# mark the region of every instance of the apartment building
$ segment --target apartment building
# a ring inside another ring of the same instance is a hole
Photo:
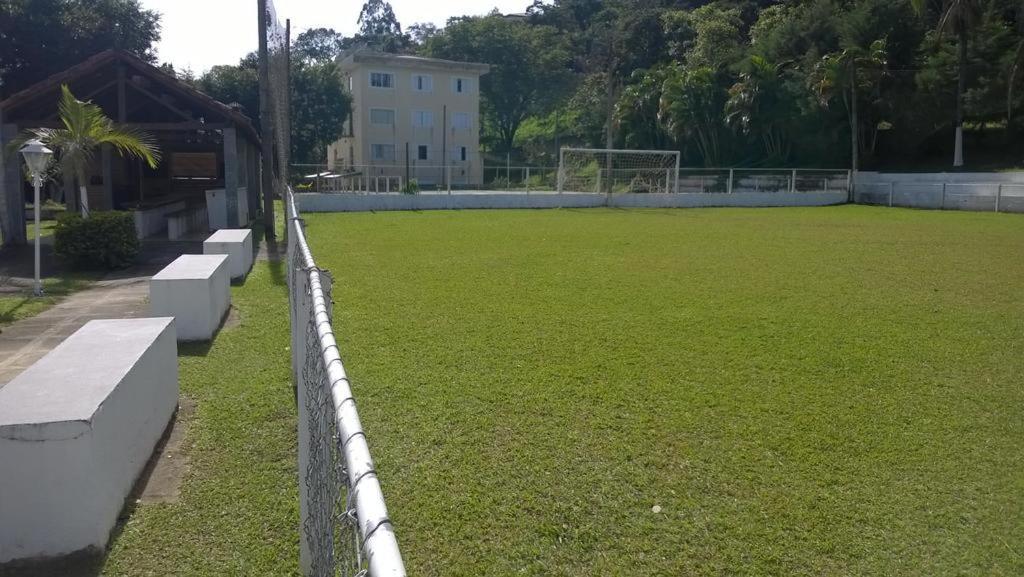
[[[483,167],[479,143],[480,77],[489,71],[488,65],[383,53],[374,51],[362,50],[342,56],[339,61],[343,81],[353,97],[352,114],[345,123],[343,137],[328,147],[328,168],[336,173],[358,175],[355,181],[364,176],[393,178],[392,182],[415,179],[424,187],[445,187],[449,181],[455,187],[473,187],[483,182]]]

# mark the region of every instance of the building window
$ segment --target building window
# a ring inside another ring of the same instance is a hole
[[[453,92],[458,93],[465,93],[469,92],[469,79],[457,77],[452,79],[452,88]]]
[[[382,72],[370,72],[370,86],[377,88],[384,88],[389,89],[394,87],[394,76],[392,73]]]
[[[421,145],[423,144],[417,146],[417,159],[425,161],[429,159],[429,149],[428,145]]]
[[[460,155],[460,159],[462,162],[466,162],[468,158],[467,149],[467,147],[463,146],[459,148]]]
[[[395,148],[393,144],[371,144],[371,159],[375,161],[395,161]]]
[[[413,75],[413,87],[415,91],[422,92],[433,92],[433,87],[432,76],[428,75]]]
[[[391,109],[386,109],[370,108],[370,122],[374,125],[394,125],[395,115],[395,111]]]
[[[451,155],[453,162],[467,162],[468,158],[468,148],[464,146],[456,146],[451,149],[452,154]]]
[[[452,115],[452,129],[469,130],[471,127],[470,114],[457,112]]]
[[[413,126],[419,128],[433,127],[433,115],[432,111],[422,111],[418,110],[412,112],[412,118]]]

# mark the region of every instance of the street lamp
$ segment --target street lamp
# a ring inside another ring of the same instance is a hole
[[[42,296],[42,290],[40,270],[40,189],[43,175],[53,153],[39,139],[34,139],[27,142],[20,150],[33,179],[34,189],[34,209],[35,231],[34,261],[35,265],[34,292],[35,296]]]

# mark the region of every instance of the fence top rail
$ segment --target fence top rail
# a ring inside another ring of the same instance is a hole
[[[563,151],[591,153],[600,153],[605,154],[609,153],[620,154],[654,154],[679,155],[680,151],[663,150],[609,149],[583,148],[564,147],[559,150]]]
[[[312,317],[334,409],[336,423],[349,481],[348,489],[354,504],[362,546],[369,564],[369,577],[393,576],[400,577],[406,575],[405,568],[384,500],[383,494],[356,407],[349,381],[340,357],[339,349],[334,335],[320,273],[316,266],[301,223],[301,218],[294,201],[294,195],[289,186],[286,190],[289,233],[294,235],[294,241],[301,254],[308,280],[312,307]]]

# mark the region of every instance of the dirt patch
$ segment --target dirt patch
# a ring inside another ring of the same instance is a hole
[[[189,469],[189,463],[185,439],[196,409],[196,402],[183,396],[179,401],[179,407],[167,432],[151,458],[136,487],[136,502],[144,504],[157,503],[176,503],[180,498],[182,480]]]
[[[224,318],[221,325],[220,330],[228,330],[240,327],[241,325],[241,315],[238,309],[232,305],[229,309]]]

